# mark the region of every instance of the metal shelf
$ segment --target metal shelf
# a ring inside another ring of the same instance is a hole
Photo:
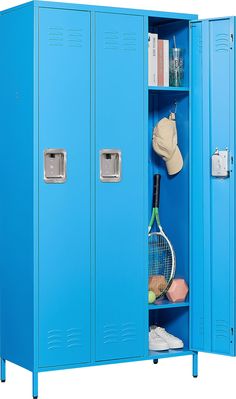
[[[168,299],[164,299],[159,301],[161,302],[157,304],[149,304],[149,310],[153,310],[169,308],[174,308],[187,307],[189,306],[189,302],[188,301],[180,302],[173,303],[167,300]]]
[[[172,357],[189,355],[193,354],[193,352],[187,348],[184,347],[183,349],[170,350],[166,351],[149,351],[149,356],[148,354],[149,359],[156,359]]]
[[[190,90],[189,87],[180,87],[164,86],[149,86],[149,91],[167,91],[188,92]]]

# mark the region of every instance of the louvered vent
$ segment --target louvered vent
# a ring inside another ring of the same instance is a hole
[[[68,29],[63,27],[55,26],[53,27],[49,27],[48,30],[48,42],[49,46],[64,47],[62,46],[70,47],[74,47],[79,48],[83,46],[84,37],[83,36],[84,34],[83,29],[77,28],[72,28]]]
[[[120,41],[119,32],[115,31],[106,31],[104,35],[104,49],[111,50],[118,50],[120,47]]]
[[[135,32],[126,32],[110,31],[106,31],[104,34],[104,49],[107,50],[115,50],[132,51],[136,51],[137,45],[137,37]]]
[[[215,40],[215,50],[218,51],[229,51],[229,38],[228,34],[221,33],[223,34],[217,34]]]
[[[76,347],[81,347],[82,345],[82,334],[80,329],[76,328],[71,328],[66,330],[54,329],[48,331],[48,349],[51,350],[62,349],[66,349]]]
[[[49,47],[50,46],[57,46],[61,47],[64,46],[64,28],[62,27],[49,27],[48,36]]]
[[[201,39],[198,41],[198,51],[201,55],[203,47],[203,43]]]
[[[81,29],[68,29],[67,32],[67,42],[69,47],[82,47],[83,43],[83,30]]]
[[[223,320],[216,320],[215,329],[215,335],[217,339],[226,340],[228,341],[230,337],[229,335],[230,331],[229,326],[227,322]]]
[[[128,51],[136,51],[136,42],[137,38],[136,37],[136,33],[123,33],[123,50]]]
[[[104,325],[104,344],[114,344],[123,342],[134,341],[136,338],[136,326],[132,323],[129,322],[125,323],[121,324],[123,325],[108,324]]]

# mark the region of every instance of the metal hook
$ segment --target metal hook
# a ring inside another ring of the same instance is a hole
[[[177,110],[177,103],[178,105],[177,100],[174,100],[173,106],[172,107],[170,111],[172,113],[176,114]]]
[[[170,110],[169,119],[174,120],[175,120],[177,109],[177,101],[175,100],[171,109]]]

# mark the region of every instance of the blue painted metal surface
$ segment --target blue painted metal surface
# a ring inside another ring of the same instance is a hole
[[[234,236],[234,176],[233,166],[230,159],[230,177],[225,179],[211,177],[210,158],[217,148],[222,149],[228,148],[232,157],[234,156],[234,93],[234,48],[230,34],[234,32],[233,19],[227,18],[193,23],[192,28],[192,85],[193,89],[192,102],[192,121],[191,206],[192,217],[191,222],[191,254],[192,274],[191,283],[192,291],[191,295],[192,311],[191,316],[192,348],[210,352],[234,355],[234,343],[233,334],[235,321],[234,316],[234,252],[233,248]],[[202,158],[197,159],[200,151]]]
[[[1,359],[0,369],[1,377],[0,375],[1,379],[1,382],[5,382],[6,378],[6,360],[2,358]]]
[[[39,366],[51,366],[90,361],[90,171],[90,14],[86,12],[78,12],[71,10],[63,10],[41,9],[39,16],[39,154],[39,314]],[[46,184],[43,177],[44,150],[48,148],[63,148],[67,153],[67,181],[62,184]]]
[[[193,377],[197,377],[198,375],[198,353],[196,352],[193,353],[192,362],[192,373]]]
[[[0,234],[1,249],[0,278],[1,302],[0,321],[1,331],[0,356],[30,370],[33,370],[33,341],[34,327],[33,308],[34,304],[33,291],[34,266],[33,261],[34,246],[33,225],[33,137],[33,48],[34,44],[33,29],[34,22],[33,17],[33,5],[5,15],[1,15],[0,30],[0,86],[1,132],[2,150],[0,160],[1,170],[3,171],[1,179],[1,188],[4,195],[1,195]]]
[[[32,394],[33,398],[37,398],[38,396],[38,372],[33,372],[32,375]]]
[[[234,294],[234,221],[232,217],[234,204],[234,172],[228,180],[217,180],[210,177],[210,157],[216,146],[228,147],[234,157],[234,48],[227,47],[227,39],[235,29],[233,17],[192,23],[192,51],[189,59],[189,21],[194,15],[34,1],[1,13],[0,36],[1,51],[0,70],[1,87],[0,104],[4,111],[1,126],[8,134],[3,136],[4,148],[11,148],[11,164],[2,180],[4,190],[3,207],[1,240],[4,244],[1,271],[2,308],[1,317],[1,378],[5,377],[5,358],[33,371],[33,395],[38,396],[38,371],[42,371],[193,354],[193,376],[197,375],[197,350],[235,355],[233,334],[235,319]],[[155,171],[162,173],[161,220],[175,247],[177,258],[177,276],[184,277],[190,286],[190,304],[154,308],[147,303],[147,223],[150,213],[152,189],[152,176]],[[160,38],[171,39],[175,33],[179,45],[185,49],[185,86],[180,89],[147,88],[147,35],[148,31],[158,32]],[[175,99],[178,103],[177,120],[179,146],[184,158],[184,169],[174,178],[167,175],[165,165],[153,152],[151,146],[152,129],[158,120],[168,115]],[[68,154],[68,177],[65,184],[47,185],[43,179],[43,152],[45,148],[64,148]],[[148,352],[148,324],[157,323],[184,340],[184,350],[159,353]],[[102,183],[99,178],[99,151],[104,148],[116,148],[122,151],[122,177],[120,183]],[[7,150],[1,159],[3,170],[10,160]],[[189,110],[190,100],[192,112],[191,130]],[[15,117],[9,119],[9,106]],[[9,34],[9,23],[15,28]],[[222,229],[226,235],[222,241]],[[189,65],[192,71],[190,80]]]
[[[146,234],[146,228],[143,215],[145,186],[143,171],[147,164],[144,160],[143,142],[144,110],[143,98],[144,90],[143,17],[114,14],[97,13],[96,18],[96,129],[96,262],[96,361],[144,356],[144,314],[146,307],[144,300],[144,294],[146,290],[146,276],[144,272],[145,255],[144,238]],[[99,174],[99,152],[106,148],[121,150],[122,164],[121,181],[117,183],[105,183],[100,181]],[[135,297],[136,308],[126,306]]]
[[[234,179],[233,168],[230,161],[230,178],[226,179],[211,178],[211,274],[212,306],[212,350],[217,353],[221,353],[230,354],[234,353],[234,347],[231,342],[232,341],[231,330],[234,326],[234,319],[231,321],[231,306],[234,306],[234,297],[230,284],[231,274],[234,268],[234,257],[232,251],[232,246],[234,242],[234,219],[232,216],[234,213],[234,193],[230,191],[233,189],[231,183]],[[234,102],[234,82],[231,77],[231,63],[234,57],[234,53],[230,37],[231,32],[230,19],[225,19],[209,22],[210,42],[210,136],[211,140],[210,149],[212,154],[216,147],[220,149],[228,148],[232,157],[234,156],[234,129],[232,129],[231,121],[233,117],[231,106]],[[229,201],[232,195],[233,202]],[[223,297],[219,293],[223,293]]]
[[[191,51],[191,87],[195,89],[192,90],[191,103],[192,110],[191,115],[191,140],[190,144],[192,149],[190,156],[191,167],[190,170],[190,201],[191,205],[190,210],[190,247],[191,279],[190,302],[194,304],[194,312],[191,312],[191,326],[190,331],[195,331],[196,333],[190,335],[190,346],[202,351],[204,344],[203,327],[203,320],[204,304],[203,306],[204,290],[203,282],[204,274],[204,237],[203,232],[204,228],[203,219],[203,205],[204,201],[203,196],[203,184],[202,180],[203,172],[203,168],[202,157],[198,155],[203,152],[203,134],[198,134],[201,132],[203,123],[203,102],[207,98],[203,97],[202,72],[202,24],[194,23],[191,27],[191,38],[192,42]]]

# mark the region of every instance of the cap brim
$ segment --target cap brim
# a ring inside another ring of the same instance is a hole
[[[180,151],[178,146],[176,146],[176,149],[174,153],[171,158],[167,161],[166,162],[167,170],[169,175],[173,175],[176,174],[182,169],[183,165],[183,159]]]

